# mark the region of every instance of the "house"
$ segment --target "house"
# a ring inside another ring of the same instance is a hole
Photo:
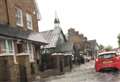
[[[83,34],[79,34],[79,32],[77,31],[74,30],[76,29],[70,28],[68,31],[68,42],[73,43],[74,55],[74,63],[77,64],[81,64],[80,61],[81,63],[81,58],[80,54],[86,54],[84,52],[85,48],[85,44],[86,44],[85,40],[86,40]]]
[[[38,67],[37,66],[37,59],[40,53],[40,46],[42,45],[46,45],[47,43],[45,39],[40,35],[37,35],[38,31],[38,11],[35,0],[0,0],[0,82],[30,82],[32,81],[32,77],[34,77],[37,72]]]
[[[97,52],[98,48],[97,50],[98,46],[97,41],[95,40],[90,40],[88,41],[90,45],[89,52],[89,53],[92,58],[92,59],[96,58]]]
[[[71,64],[72,56],[71,58],[72,54],[66,53],[71,51],[64,48],[68,48],[69,49],[68,47],[67,40],[61,28],[60,27],[60,22],[58,17],[56,17],[54,21],[55,27],[53,30],[51,30],[40,32],[40,36],[41,34],[49,44],[44,46],[42,46],[42,58],[40,70],[42,71],[41,74],[45,76],[47,76],[59,74],[63,74],[65,71],[65,67],[67,71],[67,66],[69,71],[72,67],[72,62]]]

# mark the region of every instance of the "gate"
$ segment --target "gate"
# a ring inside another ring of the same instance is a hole
[[[63,63],[61,59],[59,63],[60,65],[60,72],[63,72]]]
[[[27,77],[26,67],[23,65],[19,65],[20,75],[20,82],[28,82]]]

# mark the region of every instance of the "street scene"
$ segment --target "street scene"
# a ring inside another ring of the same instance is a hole
[[[120,1],[118,0],[0,0],[0,82],[120,82],[120,29],[119,31],[120,25]]]
[[[54,80],[52,81],[48,80],[48,82],[61,82],[59,81],[66,82],[119,82],[120,75],[116,72],[113,71],[109,72],[106,71],[105,73],[95,72],[94,65],[94,61],[92,61],[88,63],[84,65],[83,65],[80,67],[78,67],[72,71],[73,72],[69,74],[69,73],[64,76],[63,74],[63,78],[59,79],[58,77],[58,80]]]
[[[119,78],[120,80],[120,72],[118,71],[112,71],[114,70],[109,71],[99,72],[95,72],[94,63],[94,61],[91,61],[87,63],[80,66],[76,66],[71,72],[68,72],[63,75],[53,76],[50,77],[40,81],[33,81],[36,82],[120,82]]]
[[[120,82],[119,78],[120,80],[120,73],[119,71],[115,71],[111,70],[102,72],[95,72],[94,63],[94,61],[91,61],[83,65],[75,67],[71,72],[68,72],[63,75],[53,76],[50,77],[43,80],[37,81],[33,81],[36,82]]]

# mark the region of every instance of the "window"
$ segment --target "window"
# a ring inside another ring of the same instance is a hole
[[[102,54],[97,57],[99,58],[111,58],[117,56],[116,53],[109,53],[107,54]]]
[[[31,15],[27,13],[26,15],[27,27],[28,29],[32,30],[33,29],[32,22],[32,16]]]
[[[13,41],[11,40],[0,40],[0,45],[1,43],[0,47],[1,51],[2,54],[7,53],[7,54],[14,53],[14,49],[13,46],[14,48]]]
[[[22,10],[20,8],[16,8],[16,25],[21,26],[23,26],[23,17]]]
[[[29,52],[30,61],[33,62],[34,60],[33,49],[33,45],[32,44],[28,42],[27,44],[28,54]]]
[[[27,47],[26,43],[21,43],[23,42],[17,44],[17,53],[27,53]]]

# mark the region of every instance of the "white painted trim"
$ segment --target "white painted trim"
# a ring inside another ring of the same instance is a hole
[[[55,56],[53,55],[63,55],[64,57],[64,54],[62,53],[54,53],[51,55]]]
[[[65,56],[72,56],[74,54],[67,53],[65,54],[63,55]]]
[[[29,56],[29,53],[17,53],[16,56],[22,56],[26,55]]]
[[[34,62],[35,61],[34,58],[33,47],[32,43],[31,45],[32,49],[32,53],[30,54],[31,56],[30,62]]]
[[[17,56],[26,55],[28,55],[29,56],[29,60],[30,62],[34,62],[35,60],[34,59],[33,46],[31,42],[27,42],[27,53],[23,53],[17,54]],[[32,51],[30,51],[30,47],[32,48]],[[31,52],[31,53],[30,54],[30,52]],[[30,45],[30,46],[29,46],[29,45]]]
[[[33,46],[30,42],[30,46],[32,50],[30,54],[30,50],[29,53],[29,58],[30,62],[34,62],[35,61],[34,58],[33,50]]]
[[[12,54],[8,53],[10,54],[6,53],[2,53],[1,55],[0,53],[0,56],[12,56],[16,54]]]
[[[15,49],[14,41],[12,41],[13,51],[14,49],[13,53],[14,53],[13,57],[14,61],[15,64],[19,64],[18,63],[16,58]]]

